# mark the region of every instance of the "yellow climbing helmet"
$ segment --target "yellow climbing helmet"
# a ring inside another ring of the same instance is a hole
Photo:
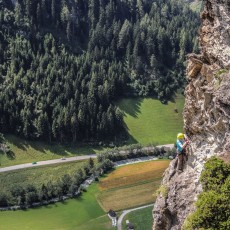
[[[185,135],[182,133],[178,133],[177,135],[177,139],[184,139]]]

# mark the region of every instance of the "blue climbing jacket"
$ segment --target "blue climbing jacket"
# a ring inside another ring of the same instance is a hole
[[[183,151],[182,147],[184,143],[184,141],[183,140],[179,140],[177,139],[176,145],[178,152],[182,153],[181,152]]]

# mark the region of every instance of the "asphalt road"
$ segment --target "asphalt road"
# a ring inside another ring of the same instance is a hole
[[[124,210],[118,220],[117,224],[117,228],[118,230],[122,230],[122,221],[125,216],[129,213],[133,211],[140,210],[138,209],[143,209],[154,205],[152,204],[148,205],[147,205],[135,208],[134,209]]]
[[[42,161],[38,161],[37,164],[28,163],[17,165],[1,168],[0,169],[0,173],[3,172],[11,171],[21,169],[35,167],[41,166],[54,164],[61,163],[77,161],[84,160],[91,158],[96,158],[96,154],[91,154],[93,155],[88,155],[80,156],[65,158],[50,160]]]
[[[0,168],[0,173],[3,172],[11,171],[21,169],[35,167],[47,165],[50,165],[60,163],[70,162],[84,160],[91,158],[96,158],[96,154],[90,154],[92,155],[87,155],[72,157],[62,159],[58,159],[42,161],[37,161],[37,164],[28,163],[22,164],[6,167]],[[169,148],[173,148],[174,144],[167,144],[165,145],[156,146],[159,148],[162,147]],[[149,149],[154,147],[144,147],[144,149]]]

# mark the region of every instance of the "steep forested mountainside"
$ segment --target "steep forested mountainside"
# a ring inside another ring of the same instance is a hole
[[[186,53],[197,50],[197,44],[196,35],[199,22],[197,14],[193,13],[182,1],[170,0],[134,0],[130,1],[126,0],[20,0],[16,1],[0,0],[0,7],[0,132],[11,132],[22,135],[27,138],[64,141],[69,141],[110,138],[120,135],[124,130],[122,115],[112,102],[123,95],[157,96],[160,100],[166,100],[180,87],[184,84],[183,72]]]

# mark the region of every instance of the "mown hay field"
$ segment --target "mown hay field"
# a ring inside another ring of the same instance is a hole
[[[105,178],[100,181],[99,186],[100,192],[97,197],[98,200],[105,211],[108,211],[109,209],[113,209],[117,211],[139,206],[151,203],[153,203],[156,197],[155,193],[159,186],[160,185],[163,173],[169,164],[169,160],[164,160],[160,161],[156,161],[146,162],[130,165],[120,167],[115,170],[111,173]]]
[[[144,181],[151,181],[157,179],[161,179],[162,173],[168,166],[170,161],[166,160],[161,160],[159,161],[151,161],[142,163],[134,164],[117,168],[117,169],[112,172],[105,178],[99,183],[99,186],[100,190],[108,190],[114,188],[127,186],[132,185],[137,183],[141,183]]]

